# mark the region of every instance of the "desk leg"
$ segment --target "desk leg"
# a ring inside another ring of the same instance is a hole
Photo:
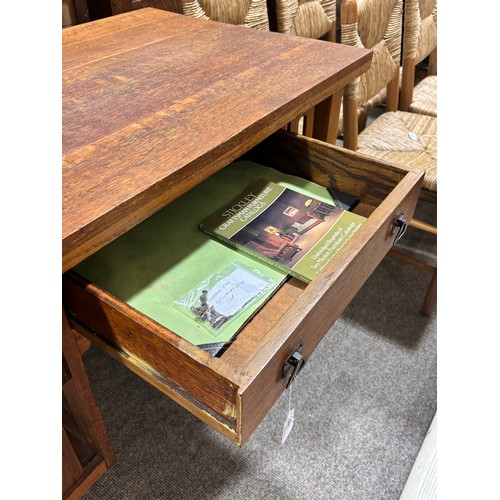
[[[313,107],[308,110],[307,112],[291,121],[286,128],[291,132],[303,135],[309,137],[313,137],[313,132],[314,116],[315,108]],[[302,119],[302,126],[299,131],[300,122]]]
[[[342,101],[343,88],[323,101],[316,105],[314,113],[314,118],[313,137],[331,144],[336,144],[339,121],[341,101]]]
[[[80,498],[94,483],[115,461],[115,456],[100,412],[94,398],[81,356],[80,350],[66,315],[63,309],[62,319],[63,381],[63,392],[67,405],[63,409],[63,498]]]

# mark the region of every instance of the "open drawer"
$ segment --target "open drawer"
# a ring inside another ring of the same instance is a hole
[[[421,173],[394,166],[315,140],[279,131],[245,154],[245,158],[289,174],[300,176],[323,186],[333,186],[339,191],[356,196],[360,201],[355,211],[369,218],[309,286],[293,278],[288,280],[244,327],[230,346],[220,357],[213,357],[95,284],[70,271],[63,276],[64,304],[73,327],[105,351],[225,436],[241,446],[246,442],[296,373],[297,360],[290,360],[293,353],[300,350],[300,356],[310,358],[317,345],[393,245],[401,229],[396,223],[402,217],[411,220],[422,182]]]

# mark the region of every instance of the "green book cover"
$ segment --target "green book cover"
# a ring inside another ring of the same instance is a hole
[[[200,223],[200,229],[215,238],[239,250],[286,272],[308,283],[314,278],[359,229],[365,218],[334,205],[261,178],[252,184],[237,197]]]

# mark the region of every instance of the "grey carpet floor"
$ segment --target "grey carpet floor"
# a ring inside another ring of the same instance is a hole
[[[436,410],[436,312],[430,317],[421,316],[420,307],[430,277],[429,273],[386,257],[320,344],[293,386],[291,398],[295,413],[295,424],[285,444],[281,445],[281,435],[289,404],[289,392],[285,392],[245,446],[240,449],[199,421],[189,413],[125,368],[95,348],[91,348],[83,358],[117,456],[116,464],[85,494],[85,500],[104,499],[215,499],[219,500],[262,499],[397,500],[400,495]],[[409,229],[400,244],[428,257],[432,264],[436,254],[436,238]],[[431,221],[436,219],[435,207],[424,206],[419,210],[418,217]]]

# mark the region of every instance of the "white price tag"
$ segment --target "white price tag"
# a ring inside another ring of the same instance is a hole
[[[266,281],[242,269],[238,268],[229,275],[221,280],[207,292],[207,302],[209,306],[213,306],[219,314],[230,317],[235,314],[254,298],[266,289],[267,285]]]

